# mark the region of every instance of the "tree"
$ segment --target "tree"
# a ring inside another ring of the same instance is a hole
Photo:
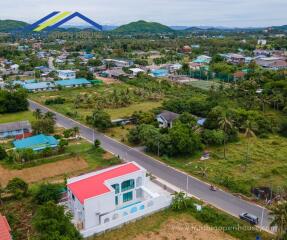
[[[246,159],[246,163],[248,163],[250,159],[249,160],[250,144],[250,139],[254,137],[256,137],[256,135],[254,131],[258,128],[256,126],[253,121],[247,120],[244,127],[245,129],[245,133],[244,135],[246,139],[247,137],[247,146]]]
[[[186,193],[182,192],[177,192],[173,194],[172,205],[171,203],[171,208],[176,211],[181,211],[186,209],[190,207],[191,206],[190,203],[191,202]]]
[[[54,133],[54,129],[55,121],[51,119],[46,117],[47,118],[44,118],[37,120],[33,122],[32,121],[32,125],[33,133],[36,134],[49,134]]]
[[[273,227],[277,227],[277,239],[280,240],[287,239],[284,237],[287,237],[286,235],[287,223],[287,201],[280,201],[282,202],[278,202],[275,206],[274,205],[271,209],[270,215],[273,217],[270,226]]]
[[[42,118],[42,113],[41,109],[37,108],[33,113],[33,116],[38,120]]]
[[[94,127],[98,128],[103,131],[111,127],[112,125],[110,115],[102,110],[95,110],[92,115],[87,117],[87,122],[93,126]]]
[[[7,154],[3,146],[0,146],[0,161],[5,159],[7,156]]]
[[[6,190],[10,193],[16,198],[20,198],[27,195],[28,189],[28,184],[26,182],[19,178],[13,178],[13,179],[9,181],[6,187]]]
[[[4,189],[1,184],[0,182],[0,205],[2,205],[3,204],[2,195],[4,193]]]
[[[224,132],[224,159],[226,159],[226,142],[227,136],[226,138],[227,132],[228,129],[232,129],[233,125],[231,120],[228,117],[226,113],[226,111],[220,119],[219,118],[219,123],[220,127]]]
[[[99,148],[101,144],[100,140],[96,139],[95,139],[94,143],[94,147],[97,148]]]
[[[41,205],[47,202],[51,201],[57,203],[59,200],[60,199],[62,190],[60,185],[52,184],[46,183],[48,184],[41,184],[35,193],[35,195],[33,196],[33,200],[38,204]]]
[[[65,213],[64,206],[59,206],[53,202],[48,202],[43,205],[37,208],[37,209],[32,221],[32,224],[35,229],[37,233],[37,239],[42,240],[81,240],[82,238],[80,234],[71,222],[72,217],[70,213]]]

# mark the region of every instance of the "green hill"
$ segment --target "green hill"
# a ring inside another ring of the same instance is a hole
[[[134,22],[121,26],[114,30],[112,31],[116,33],[127,34],[153,34],[168,33],[172,33],[174,30],[166,26],[159,23],[142,21],[143,20],[135,22]]]
[[[24,27],[28,25],[27,23],[21,21],[11,20],[0,20],[0,32],[8,32],[23,28]]]

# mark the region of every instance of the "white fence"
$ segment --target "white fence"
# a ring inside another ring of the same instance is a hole
[[[156,212],[168,207],[171,204],[172,198],[171,196],[162,196],[157,198],[151,199],[131,206],[126,208],[120,209],[112,213],[102,216],[101,220],[102,224],[98,226],[92,228],[86,229],[81,231],[82,236],[86,238],[87,237],[95,235],[103,232],[109,230],[119,227],[124,224],[133,221],[146,215],[149,215]]]

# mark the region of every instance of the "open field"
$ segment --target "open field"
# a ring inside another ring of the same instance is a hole
[[[182,158],[171,158],[163,157],[161,160],[192,175],[226,188],[232,191],[250,195],[250,191],[251,187],[271,187],[275,192],[287,186],[287,162],[286,158],[287,154],[287,139],[279,136],[271,136],[266,139],[261,139],[259,138],[253,139],[250,145],[250,160],[246,162],[247,145],[247,141],[243,138],[237,143],[228,144],[227,149],[227,159],[223,160],[223,147],[215,147],[207,149],[211,154],[211,159],[206,161],[200,161],[201,154],[198,154],[192,157]]]
[[[4,123],[20,121],[29,120],[30,122],[34,120],[33,113],[29,111],[24,111],[26,112],[22,112],[7,114],[0,114],[0,124]]]
[[[8,181],[16,177],[18,177],[29,183],[33,183],[61,175],[70,174],[74,172],[88,168],[88,164],[84,159],[80,158],[72,158],[52,163],[44,164],[40,166],[33,167],[20,170],[14,170],[6,169],[0,165],[0,182],[2,186],[7,185]]]
[[[107,109],[107,113],[109,113],[112,119],[116,119],[120,118],[127,117],[131,116],[135,111],[141,111],[146,112],[153,109],[160,107],[162,103],[161,101],[155,102],[154,102],[149,101],[145,102],[133,104],[128,107],[121,108],[115,109]]]
[[[194,80],[196,81],[192,81],[188,84],[194,87],[199,88],[203,90],[208,90],[213,86],[217,87],[221,85],[220,84],[218,81],[214,81],[200,80]]]
[[[76,115],[72,117],[78,120],[84,122],[87,116],[91,114],[96,107],[96,103],[100,101],[95,99],[100,96],[106,98],[110,98],[114,93],[114,91],[126,91],[128,88],[128,91],[132,92],[136,87],[123,83],[115,84],[105,85],[88,88],[66,89],[60,90],[62,91],[48,92],[34,93],[29,96],[32,100],[36,101],[44,105],[47,99],[53,99],[59,97],[63,98],[67,101],[63,104],[59,104],[49,105],[49,107],[63,114],[67,115],[76,113]],[[116,119],[132,115],[136,111],[147,111],[161,106],[162,101],[158,101],[144,100],[140,97],[135,95],[137,94],[131,93],[132,97],[131,104],[125,107],[116,107],[109,103],[110,108],[103,108],[110,114],[112,119]],[[75,104],[75,99],[80,99],[77,107]]]

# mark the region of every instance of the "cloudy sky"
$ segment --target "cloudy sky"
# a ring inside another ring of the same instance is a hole
[[[0,0],[0,19],[13,19],[26,21],[31,23],[53,11],[77,11],[91,18],[101,24],[119,25],[138,20],[156,21],[168,25],[201,26],[224,26],[235,27],[265,26],[282,25],[287,24],[287,0]]]

